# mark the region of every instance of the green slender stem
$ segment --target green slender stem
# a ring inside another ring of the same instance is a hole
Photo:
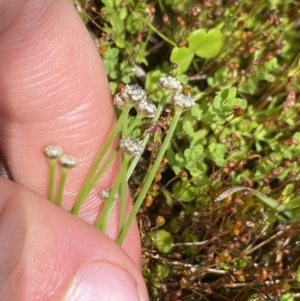
[[[163,96],[158,106],[154,117],[152,120],[151,125],[155,124],[158,120],[160,117],[163,109],[166,103],[168,98],[169,98],[170,94],[168,95],[163,95]],[[127,171],[126,178],[127,183],[129,179],[138,162],[140,158],[140,156],[136,156],[138,157],[134,157]],[[145,148],[150,138],[150,134],[148,132],[144,137],[142,144],[143,149]]]
[[[67,177],[69,170],[70,169],[62,167],[62,171],[61,175],[60,182],[59,186],[56,201],[56,203],[60,208],[62,204],[62,199],[65,185]]]
[[[49,163],[49,182],[48,199],[52,202],[54,199],[54,191],[55,175],[57,160],[58,159],[48,159]]]
[[[127,177],[123,176],[121,181],[120,196],[120,212],[119,225],[119,229],[118,234],[120,234],[122,229],[124,225],[125,220],[126,208],[126,199],[127,201],[126,194],[126,185],[127,183],[126,178]]]
[[[103,232],[105,232],[107,224],[108,218],[110,217],[111,213],[114,208],[116,203],[115,199],[115,195],[116,195],[119,189],[122,178],[125,178],[127,167],[130,159],[128,156],[124,156],[122,163],[121,168],[115,181],[109,196],[105,203],[105,205],[100,217],[96,223],[95,226]]]
[[[128,128],[127,131],[128,134],[126,135],[130,136],[130,135],[133,130],[143,117],[142,116],[138,114],[132,122]]]
[[[137,214],[151,185],[165,153],[170,144],[171,138],[172,138],[182,111],[176,110],[173,118],[170,124],[169,130],[160,148],[153,166],[147,177],[142,189],[137,199],[134,204],[133,209],[132,209],[128,218],[121,232],[118,241],[118,245],[122,245],[131,225]]]
[[[122,137],[126,137],[128,132],[128,119],[127,117],[126,122],[123,122],[123,123],[121,131],[121,135]],[[128,118],[128,115],[127,116]]]
[[[88,194],[87,193],[92,182],[95,174],[100,164],[117,135],[120,130],[121,130],[123,123],[126,123],[127,121],[128,114],[131,108],[132,107],[127,105],[123,110],[113,130],[109,136],[105,144],[94,162],[88,175],[87,176],[82,188],[79,194],[75,203],[75,205],[72,210],[73,215],[77,215],[83,202]]]
[[[146,22],[147,26],[149,27],[158,35],[164,40],[174,47],[177,47],[176,43],[174,42],[166,36],[163,34],[157,29],[149,22]]]
[[[132,9],[130,9],[133,15],[135,15],[135,17],[141,20],[142,21],[148,26],[158,35],[164,40],[170,44],[174,47],[176,47],[177,46],[175,42],[174,42],[168,38],[152,25],[150,21],[149,23],[149,20],[146,20],[137,16]]]
[[[113,150],[112,152],[107,159],[103,166],[99,172],[95,177],[88,189],[87,191],[87,195],[86,196],[95,188],[105,173],[110,166],[113,161],[116,157],[117,153],[117,150]]]

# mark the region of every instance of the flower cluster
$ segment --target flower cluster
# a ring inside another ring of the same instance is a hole
[[[146,99],[135,106],[137,113],[145,117],[152,118],[154,117],[156,111],[156,107],[152,100],[148,99]]]
[[[181,92],[182,90],[182,86],[178,79],[170,75],[168,75],[159,78],[158,85],[161,89],[166,90],[172,91],[175,92]]]
[[[106,189],[101,190],[99,195],[101,199],[105,201],[106,200],[109,198],[111,191],[111,189],[109,188],[104,188]],[[114,197],[114,201],[117,201],[119,197],[119,192],[117,192]]]
[[[45,147],[44,152],[45,156],[50,160],[57,160],[58,158],[58,161],[62,167],[67,168],[72,168],[75,166],[76,166],[77,161],[75,157],[70,155],[63,154],[63,150],[62,147],[55,145],[47,145],[49,146]]]
[[[125,85],[120,92],[115,95],[114,98],[114,105],[120,109],[123,109],[126,105],[127,104],[134,105],[137,112],[139,114],[144,117],[146,117],[150,118],[154,117],[156,111],[156,107],[152,100],[148,99],[147,98],[145,90],[143,89],[138,85]]]
[[[135,156],[139,156],[141,155],[143,151],[142,142],[139,140],[135,138],[131,137],[123,137],[120,142],[120,147],[123,153],[131,157]]]
[[[70,169],[76,166],[77,162],[76,158],[74,156],[63,154],[65,155],[63,155],[59,158],[59,162],[62,167],[65,168]]]
[[[62,156],[63,152],[62,148],[60,146],[54,145],[47,145],[49,146],[45,147],[44,152],[45,156],[50,159],[57,159]]]
[[[114,99],[114,103],[118,108],[122,108],[127,104],[136,105],[141,102],[146,100],[146,93],[144,89],[143,89],[138,85],[125,85],[121,90],[120,92],[115,95]]]
[[[171,101],[175,108],[182,110],[180,111],[185,111],[189,110],[194,106],[195,102],[195,101],[194,97],[190,94],[184,94],[180,92],[176,92],[173,96],[171,100]]]
[[[164,76],[159,78],[158,82],[158,86],[163,90],[171,91],[174,93],[171,99],[171,103],[174,105],[175,109],[179,109],[180,111],[184,111],[189,110],[194,106],[195,102],[195,101],[194,97],[190,94],[186,94],[182,93],[182,86],[178,79],[170,75],[166,76]]]

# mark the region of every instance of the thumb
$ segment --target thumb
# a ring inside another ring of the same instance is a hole
[[[0,246],[0,295],[5,296],[3,300],[29,300],[33,301],[48,300],[119,300],[148,300],[145,285],[139,270],[130,258],[117,244],[102,233],[83,221],[60,209],[33,192],[21,186],[6,179],[0,178]]]

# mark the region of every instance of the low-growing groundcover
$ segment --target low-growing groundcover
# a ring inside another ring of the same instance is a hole
[[[300,300],[300,106],[299,99],[300,77],[300,1],[202,0],[167,0],[149,1],[119,0],[83,1],[73,1],[95,40],[109,77],[112,95],[121,90],[120,84],[138,84],[145,88],[148,96],[157,104],[162,98],[162,91],[158,90],[157,81],[161,76],[172,75],[183,84],[183,94],[193,94],[197,100],[192,110],[182,114],[141,209],[137,215],[143,244],[144,274],[151,300]],[[145,151],[129,181],[134,199],[139,195],[145,175],[150,172],[175,112],[167,102],[158,121],[150,126],[148,121],[140,120],[132,134],[138,138],[150,132],[150,138]]]

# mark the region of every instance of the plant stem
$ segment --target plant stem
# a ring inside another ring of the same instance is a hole
[[[59,186],[56,201],[56,203],[60,208],[62,204],[62,200],[64,189],[64,188],[66,181],[69,170],[68,168],[62,168],[61,179],[60,177],[60,182]]]
[[[158,35],[164,40],[168,43],[174,47],[177,47],[176,43],[174,42],[166,36],[153,26],[150,22],[146,22],[146,23],[148,26],[149,27]]]
[[[163,96],[158,106],[154,117],[152,120],[151,125],[155,124],[157,122],[161,115],[163,109],[170,95],[163,95]],[[128,181],[139,160],[140,158],[140,156],[136,156],[138,157],[134,157],[127,171],[126,177],[126,181]],[[150,134],[148,132],[144,137],[142,144],[143,149],[145,148],[150,138]]]
[[[118,241],[118,245],[122,245],[128,232],[130,227],[138,212],[151,185],[165,153],[170,144],[171,139],[173,136],[174,132],[182,111],[176,110],[173,118],[170,124],[169,130],[160,148],[153,166],[147,177],[142,189],[137,199],[134,204],[133,209],[132,209],[128,218],[121,232]]]
[[[118,192],[122,178],[125,178],[127,167],[130,159],[131,158],[125,155],[122,162],[121,168],[115,181],[111,191],[107,200],[106,200],[104,208],[98,220],[95,225],[95,226],[103,232],[105,232],[107,224],[108,219],[110,216],[116,202],[115,197],[115,196]]]
[[[174,42],[167,37],[157,29],[149,22],[149,20],[142,19],[141,17],[137,16],[131,8],[130,9],[132,13],[135,17],[140,19],[142,21],[148,26],[158,35],[164,40],[174,47],[176,47],[177,46],[175,42]]]
[[[112,144],[118,133],[121,130],[123,123],[127,122],[127,120],[128,114],[131,108],[132,107],[127,105],[123,110],[114,128],[96,159],[93,164],[89,173],[87,176],[82,188],[78,196],[74,206],[72,210],[73,215],[77,215],[79,211],[81,206],[88,194],[87,192],[93,180],[95,174],[100,164],[107,152],[109,148]]]
[[[49,182],[48,199],[51,201],[55,200],[54,199],[54,191],[55,173],[56,169],[57,159],[48,159],[49,163]]]
[[[87,193],[86,198],[90,192],[94,189],[101,179],[113,161],[116,157],[117,153],[117,149],[116,149],[112,151],[112,152],[109,156],[101,169],[98,174],[97,174],[87,190]]]
[[[142,116],[138,114],[134,119],[130,125],[127,130],[127,135],[125,136],[130,136],[131,133],[136,126],[140,121],[142,118]],[[124,136],[126,135],[121,135]]]
[[[126,185],[127,183],[126,178],[127,177],[123,176],[121,181],[120,194],[120,213],[119,224],[119,228],[118,235],[120,234],[122,229],[124,225],[125,220],[126,208]]]

